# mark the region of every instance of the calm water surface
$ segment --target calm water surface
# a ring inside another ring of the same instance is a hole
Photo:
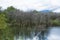
[[[60,40],[60,27],[51,27],[50,29],[49,27],[49,31],[48,35],[44,40]],[[28,38],[25,38],[20,36],[19,35],[17,39],[15,35],[14,40],[42,40],[44,39],[38,39],[41,37],[37,36],[41,34],[39,32],[35,37],[34,34],[32,34],[30,35],[34,37],[30,38],[26,37]]]

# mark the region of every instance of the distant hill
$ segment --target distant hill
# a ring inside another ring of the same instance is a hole
[[[51,12],[51,10],[41,10],[43,11],[39,11],[45,13]]]

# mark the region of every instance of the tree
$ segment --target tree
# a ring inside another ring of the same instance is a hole
[[[0,14],[0,29],[5,29],[7,26],[7,22],[6,24],[7,19],[5,18],[5,14],[1,13]]]

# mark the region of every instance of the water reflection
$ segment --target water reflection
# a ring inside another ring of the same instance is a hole
[[[17,37],[15,36],[14,40],[60,40],[60,27],[52,27],[50,28],[49,29],[49,33],[47,32],[43,34],[45,35],[41,35],[41,32],[38,32],[37,35],[33,35],[36,33],[32,33],[31,35],[31,39],[30,37],[26,37],[22,36],[24,37],[19,36],[19,38],[15,38]],[[43,37],[44,37],[44,38],[43,39]]]
[[[14,40],[44,40],[42,39],[43,35],[42,37],[41,32],[38,32],[35,36],[34,34],[36,33],[31,34],[31,37],[25,37],[25,34],[22,38],[22,36],[19,36],[18,39],[16,35],[14,38]]]
[[[50,28],[50,30],[49,34],[47,38],[49,39],[47,40],[60,40],[60,27],[52,27],[54,28]]]

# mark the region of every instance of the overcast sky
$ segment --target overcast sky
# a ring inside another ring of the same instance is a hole
[[[10,6],[14,6],[16,8],[23,10],[31,10],[29,9],[33,10],[31,9],[41,10],[46,9],[50,9],[58,7],[60,7],[60,0],[0,0],[0,6],[3,6],[1,7],[5,9]],[[54,10],[58,12],[60,11],[60,9],[56,9],[58,10]]]

